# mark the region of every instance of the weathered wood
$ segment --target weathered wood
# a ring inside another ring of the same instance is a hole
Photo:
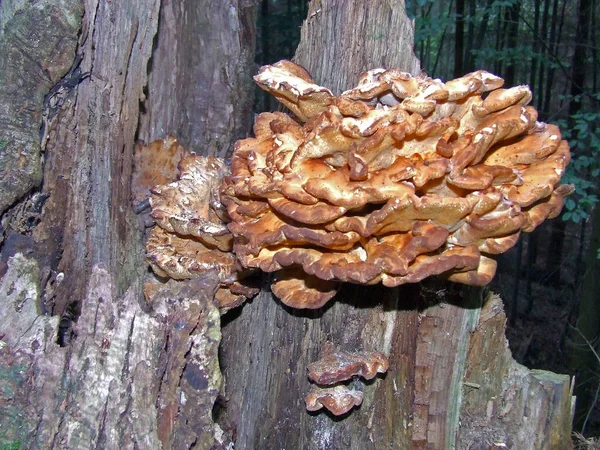
[[[470,336],[467,367],[463,379],[463,392],[461,400],[461,421],[456,447],[460,449],[494,448],[493,443],[506,443],[510,449],[571,449],[572,389],[570,377],[539,370],[528,370],[513,359],[505,336],[506,318],[500,298],[490,294],[481,310],[478,323]]]
[[[44,98],[52,86],[58,82],[72,65],[82,11],[80,0],[40,1],[35,3],[13,0],[0,2],[0,214],[41,182],[42,174],[40,139],[40,128],[43,111],[47,120],[49,104],[44,105]]]
[[[356,84],[360,73],[377,67],[398,68],[410,73],[419,74],[420,64],[413,52],[414,23],[407,19],[403,2],[377,1],[367,5],[363,2],[342,2],[327,0],[317,0],[311,2],[307,18],[301,29],[301,40],[295,55],[295,61],[302,65],[310,66],[311,75],[337,95]]]
[[[150,309],[142,310],[135,287],[118,296],[114,277],[100,264],[92,268],[80,316],[68,347],[60,347],[56,340],[60,318],[40,315],[38,305],[40,293],[38,261],[18,253],[9,260],[7,272],[0,286],[0,305],[4,314],[0,317],[0,384],[1,448],[135,449],[188,448],[195,442],[196,448],[208,450],[227,443],[214,437],[223,434],[213,426],[211,411],[221,383],[217,354],[220,337],[220,317],[213,298],[218,282],[214,273],[187,283],[170,282],[156,295]]]
[[[41,194],[25,203],[35,205],[37,222],[25,231],[14,229],[2,245],[0,263],[0,301],[3,312],[0,322],[0,417],[11,417],[0,421],[0,443],[25,448],[220,448],[229,445],[224,433],[212,423],[212,408],[220,383],[217,354],[220,337],[219,313],[212,303],[216,280],[211,276],[188,283],[168,283],[149,306],[142,297],[142,284],[147,275],[143,243],[144,225],[134,213],[129,196],[135,138],[157,135],[168,125],[168,131],[192,130],[186,135],[199,151],[210,147],[220,153],[245,131],[250,94],[242,95],[251,79],[254,26],[253,1],[221,3],[218,8],[200,8],[196,2],[172,2],[129,0],[114,2],[86,0],[77,3],[81,23],[68,32],[57,27],[49,36],[63,33],[64,44],[78,40],[75,79],[65,77],[55,94],[52,120],[42,138],[46,153]],[[189,110],[205,91],[218,94],[210,100],[211,115],[200,127],[188,125],[205,110]],[[30,67],[47,66],[57,71],[63,62],[23,51],[33,58]],[[165,56],[172,40],[170,27],[178,31],[181,41],[175,62]],[[180,7],[185,11],[159,29],[159,16]],[[15,124],[39,134],[42,117]],[[22,36],[25,50],[34,45],[41,30]],[[161,92],[173,83],[155,75],[170,74],[177,85],[177,94]],[[191,73],[190,68],[205,56],[204,71]],[[66,70],[73,64],[74,49],[67,58]],[[19,76],[26,80],[37,74],[23,71]],[[3,6],[29,3],[16,1],[1,2]],[[41,20],[38,25],[48,27],[54,22]],[[151,66],[154,79],[147,78]],[[47,93],[53,83],[43,85]]]
[[[85,14],[77,52],[82,57],[81,70],[92,75],[64,96],[63,105],[49,134],[42,192],[49,195],[40,225],[33,232],[40,260],[44,260],[42,270],[50,274],[50,282],[57,273],[64,273],[64,280],[55,287],[51,296],[44,294],[44,309],[60,314],[71,304],[77,304],[85,297],[92,266],[102,262],[113,277],[120,293],[139,281],[145,270],[143,256],[142,232],[130,205],[130,184],[134,143],[139,117],[139,105],[147,79],[147,65],[152,53],[152,41],[158,27],[159,0],[122,3],[85,0]]]
[[[187,148],[200,154],[224,157],[231,155],[235,141],[248,135],[251,127],[254,86],[251,75],[255,72],[254,55],[255,40],[256,0],[228,0],[216,2],[207,0],[164,1],[161,8],[158,36],[149,69],[148,95],[144,102],[144,112],[140,119],[139,137],[147,142],[173,134]]]
[[[480,447],[463,447],[463,442],[475,442],[466,431],[476,429],[468,408],[463,409],[463,398],[471,399],[465,385],[481,366],[498,368],[498,372],[489,375],[495,382],[477,398],[477,408],[486,408],[492,400],[492,415],[505,414],[500,418],[489,419],[504,432],[493,442],[517,449],[541,448],[539,442],[554,442],[549,448],[569,448],[570,426],[565,419],[570,413],[569,378],[560,376],[555,383],[540,382],[524,368],[520,377],[514,377],[519,394],[534,392],[528,412],[530,425],[522,429],[535,432],[536,440],[527,439],[525,431],[513,427],[523,419],[523,402],[516,408],[502,410],[506,397],[502,376],[515,368],[506,346],[503,324],[479,317],[485,294],[480,289],[461,289],[438,280],[429,280],[419,285],[391,289],[345,285],[333,303],[318,311],[298,311],[285,307],[266,290],[242,311],[230,313],[223,330],[222,364],[226,381],[225,394],[228,401],[222,414],[237,431],[236,449],[300,448],[305,449],[412,449],[490,448],[484,428],[474,433],[482,442]],[[318,83],[338,93],[354,85],[362,71],[382,66],[416,72],[419,66],[412,52],[412,24],[407,20],[401,1],[392,6],[388,1],[351,2],[324,0],[312,2],[302,30],[302,37],[295,60],[310,71]],[[365,384],[363,405],[346,417],[335,418],[324,413],[306,413],[303,397],[310,391],[305,367],[315,359],[326,342],[344,350],[384,351],[390,358],[388,374]],[[481,337],[499,336],[490,342],[493,347],[479,355],[476,343],[469,340],[470,334]],[[553,415],[559,418],[561,433],[548,421]],[[458,433],[463,423],[471,427]],[[538,406],[550,405],[552,413]]]

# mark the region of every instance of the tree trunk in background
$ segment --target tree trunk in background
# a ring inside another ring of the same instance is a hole
[[[464,23],[465,7],[464,0],[456,0],[456,11],[455,34],[454,59],[454,79],[464,75],[463,69],[464,53]]]
[[[469,0],[469,15],[468,13],[469,21],[467,31],[466,47],[467,51],[465,53],[465,68],[464,72],[467,73],[471,72],[475,70],[474,61],[472,51],[475,47],[474,41],[475,35],[475,24],[477,8],[477,0]]]
[[[533,35],[533,42],[532,47],[533,55],[531,59],[531,64],[529,72],[530,77],[529,80],[529,85],[533,95],[533,103],[536,108],[539,111],[541,107],[540,100],[541,97],[540,92],[540,87],[536,82],[537,68],[540,63],[539,55],[541,47],[540,42],[541,38],[540,34],[540,12],[541,2],[535,2],[534,7],[534,21],[532,33]]]
[[[581,62],[586,60],[589,43],[589,29],[591,0],[579,0],[578,4],[577,25],[575,39],[575,48],[571,62],[572,67],[570,93],[571,98],[568,111],[569,129],[573,129],[573,121],[572,116],[580,110],[586,79],[587,65]],[[566,229],[566,222],[561,220],[553,222],[552,234],[550,238],[549,255],[546,265],[547,272],[556,274],[551,278],[554,286],[561,286],[561,266],[563,259],[563,247]],[[554,21],[551,31],[551,48],[556,48],[557,42],[555,34],[557,10],[557,0],[555,0],[553,10]],[[550,90],[553,79],[553,71],[548,76],[546,99],[550,97]]]
[[[549,48],[549,54],[551,58],[556,57],[558,53],[557,50],[560,39],[559,33],[562,26],[562,22],[564,19],[564,8],[559,22],[558,15],[558,0],[553,0],[552,13],[550,20],[550,31],[548,44]],[[546,79],[544,101],[544,105],[542,108],[543,114],[549,114],[551,107],[551,99],[555,96],[551,94],[554,87],[554,79],[556,68],[552,67],[552,65],[548,65]],[[566,1],[563,5],[566,5]]]
[[[546,45],[543,45],[540,56],[540,61],[538,77],[538,96],[537,105],[539,105],[539,110],[544,114],[548,114],[548,111],[544,110],[545,101],[544,96],[546,91],[545,87],[547,71],[546,66],[548,65],[543,63],[549,57],[548,53],[548,49]],[[550,0],[545,0],[541,12],[541,26],[539,29],[538,38],[542,43],[547,40],[548,32],[548,21]]]
[[[578,400],[575,418],[575,425],[576,429],[585,431],[591,410],[597,400],[597,389],[600,389],[600,378],[597,373],[600,363],[589,344],[596,344],[595,349],[597,349],[597,337],[600,331],[599,327],[600,321],[600,307],[598,303],[597,293],[600,292],[600,261],[597,257],[597,252],[600,247],[600,208],[596,207],[592,215],[593,227],[588,253],[586,257],[586,267],[583,279],[581,302],[576,327],[581,334],[577,333],[573,334],[574,344],[571,365],[576,374],[577,383],[575,390]]]
[[[514,449],[566,449],[570,447],[571,398],[569,377],[542,372],[532,372],[514,362],[503,334],[506,320],[500,300],[477,289],[460,288],[435,280],[421,284],[393,289],[376,286],[345,285],[332,303],[320,310],[293,310],[286,307],[265,290],[252,302],[226,316],[223,331],[222,354],[226,401],[217,412],[221,426],[237,430],[236,450],[263,449],[436,449],[488,449],[501,442]],[[340,0],[320,0],[311,3],[295,60],[310,71],[317,83],[329,87],[337,94],[355,85],[361,72],[371,68],[388,67],[418,73],[419,64],[412,52],[413,27],[398,4],[392,9],[389,1],[351,2]],[[311,414],[305,410],[304,397],[310,390],[305,368],[317,358],[326,343],[343,350],[384,351],[391,361],[387,375],[365,384],[363,405],[345,418],[333,418],[325,413]]]
[[[506,30],[507,35],[506,39],[507,47],[514,50],[519,46],[519,20],[521,5],[518,1],[506,9],[506,13],[505,13],[507,21]],[[506,86],[515,86],[517,64],[521,64],[521,61],[512,61],[511,64],[507,65],[505,74],[503,74]]]
[[[9,0],[0,2],[0,53],[14,49],[17,63],[6,67],[16,73],[3,74],[3,80],[37,80],[46,73],[53,82],[33,86],[46,92],[65,74],[78,54],[74,68],[51,90],[42,106],[34,103],[40,91],[24,93],[33,100],[11,106],[10,115],[21,109],[37,120],[34,124],[24,120],[19,124],[38,134],[43,116],[47,122],[41,148],[46,150],[42,189],[13,207],[2,217],[5,233],[0,262],[0,301],[3,311],[0,322],[0,448],[142,449],[221,448],[227,441],[212,422],[211,410],[221,384],[217,353],[220,337],[220,319],[212,298],[217,283],[215,274],[185,283],[168,283],[149,306],[142,297],[142,285],[148,270],[144,259],[143,224],[131,206],[131,177],[135,138],[153,139],[173,132],[196,151],[224,156],[237,138],[247,134],[253,97],[251,82],[255,29],[255,4],[250,0],[161,2],[154,0],[32,2]],[[3,157],[18,161],[25,153],[9,146],[1,149]],[[19,87],[16,81],[10,81],[11,91]],[[71,319],[78,319],[71,330]]]

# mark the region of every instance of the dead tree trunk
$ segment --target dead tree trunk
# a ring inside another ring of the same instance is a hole
[[[217,282],[210,276],[185,284],[168,284],[152,304],[145,304],[141,292],[148,268],[144,260],[143,225],[131,207],[131,177],[135,139],[161,137],[168,133],[178,134],[194,151],[224,155],[238,137],[246,133],[253,96],[250,90],[254,41],[254,0],[162,2],[158,0],[72,0],[27,2],[11,0],[0,2],[0,191],[0,212],[8,208],[3,217],[0,280],[0,448],[101,448],[105,449],[214,448],[227,444],[227,438],[213,425],[211,411],[221,383],[217,354],[220,337],[220,319],[212,298]],[[41,184],[40,151],[45,151]]]
[[[331,304],[317,311],[298,311],[287,308],[266,291],[240,311],[232,312],[223,328],[222,361],[226,383],[225,394],[227,402],[220,412],[221,422],[237,430],[236,449],[406,449],[495,448],[494,443],[517,449],[561,449],[570,447],[571,394],[569,377],[530,371],[516,363],[511,357],[504,334],[505,318],[500,299],[477,290],[458,290],[453,286],[432,280],[421,285],[394,289],[346,285]],[[362,71],[377,67],[393,67],[416,73],[420,67],[412,51],[413,28],[399,3],[392,7],[388,1],[348,2],[337,0],[312,1],[303,29],[295,61],[308,68],[318,83],[338,93],[354,85]],[[335,419],[325,414],[306,413],[303,398],[310,390],[305,367],[319,356],[320,349],[328,342],[344,350],[384,351],[390,358],[390,369],[386,376],[366,385],[363,405],[347,417]]]
[[[254,4],[251,0],[161,2],[157,0],[26,2],[16,0],[0,2],[0,56],[9,37],[18,57],[1,66],[2,86],[22,79],[40,82],[21,87],[25,100],[2,103],[3,125],[19,115],[28,146],[1,141],[2,160],[14,163],[2,176],[12,189],[12,171],[27,167],[28,183],[5,198],[0,292],[3,313],[0,319],[0,445],[25,448],[227,448],[227,430],[235,437],[237,449],[489,448],[496,441],[513,448],[568,448],[571,397],[568,378],[530,372],[512,362],[503,335],[504,317],[497,299],[486,300],[478,291],[463,294],[437,282],[395,290],[347,286],[329,309],[308,313],[286,310],[266,292],[242,310],[230,314],[223,351],[227,380],[225,407],[216,411],[221,428],[213,424],[212,410],[221,381],[216,355],[220,334],[219,316],[211,300],[216,284],[210,276],[183,283],[167,283],[148,305],[140,294],[146,269],[142,244],[143,227],[129,204],[134,141],[176,133],[197,152],[224,155],[249,123],[243,118],[252,97],[245,89],[252,66]],[[419,67],[411,52],[412,29],[400,3],[393,8],[383,0],[368,2],[312,1],[297,58],[323,83],[339,92],[356,81],[359,72],[377,66],[397,67],[414,72]],[[366,386],[363,407],[342,421],[305,413],[302,398],[308,388],[304,370],[328,340],[341,347],[385,351],[393,364],[387,376]],[[34,160],[45,150],[43,181],[38,193],[22,199],[23,193],[39,185]],[[40,147],[30,135],[45,118]],[[40,35],[28,33],[34,22]]]

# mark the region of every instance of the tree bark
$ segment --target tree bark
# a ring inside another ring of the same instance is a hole
[[[214,2],[207,0],[190,1],[162,1],[158,33],[149,66],[148,95],[143,104],[138,137],[147,142],[170,135],[174,136],[187,148],[199,154],[226,157],[230,155],[237,140],[247,136],[251,129],[254,84],[251,75],[257,71],[254,60],[256,8],[254,0],[233,0]]]
[[[251,303],[225,317],[222,348],[222,363],[226,381],[225,394],[227,401],[220,413],[221,420],[237,430],[236,449],[408,449],[493,448],[495,442],[514,449],[561,449],[570,447],[571,398],[569,377],[543,373],[533,373],[513,361],[504,338],[505,319],[500,300],[477,289],[460,289],[437,280],[430,280],[422,284],[394,289],[345,285],[333,301],[320,311],[298,311],[286,307],[265,290]],[[377,0],[366,3],[324,0],[311,2],[295,60],[309,70],[317,82],[339,93],[355,84],[360,73],[370,68],[387,67],[418,73],[419,64],[412,52],[413,28],[401,7],[391,8],[388,1]],[[321,350],[327,343],[343,350],[383,351],[390,359],[388,374],[365,384],[363,406],[341,419],[324,414],[307,413],[303,397],[310,391],[305,367],[318,358]]]
[[[464,74],[463,70],[464,54],[464,33],[465,11],[465,7],[464,0],[456,0],[456,11],[455,34],[454,59],[454,68],[453,73],[455,78],[462,76]]]
[[[213,2],[147,0],[34,2],[11,0],[0,3],[0,54],[11,50],[20,64],[2,66],[13,71],[8,76],[28,82],[21,93],[30,101],[10,104],[7,115],[26,136],[35,135],[37,148],[45,149],[42,188],[11,208],[3,217],[5,239],[0,250],[0,302],[3,311],[0,324],[0,448],[154,449],[159,448],[225,448],[230,442],[213,422],[212,409],[221,384],[217,353],[220,337],[220,318],[212,296],[217,284],[215,273],[189,283],[168,283],[150,305],[143,300],[142,285],[148,271],[144,258],[144,225],[131,206],[131,178],[136,138],[150,139],[174,132],[196,151],[224,156],[237,138],[246,135],[250,122],[252,58],[254,43],[254,1],[240,0]],[[30,152],[8,145],[2,157],[14,164]],[[42,115],[47,118],[40,145]],[[37,72],[43,68],[51,75],[46,79]],[[0,89],[0,102],[6,101],[6,90]],[[16,113],[20,107],[26,114],[22,121]],[[5,38],[18,37],[7,44]]]
[[[79,0],[41,1],[34,7],[25,7],[20,0],[6,0],[0,6],[0,214],[41,183],[42,173],[40,137],[40,119],[43,113],[46,120],[51,120],[46,109],[49,105],[44,99],[47,92],[65,75],[72,63],[76,44],[77,30],[81,21],[82,8]]]

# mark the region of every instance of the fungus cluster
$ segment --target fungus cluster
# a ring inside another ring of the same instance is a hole
[[[351,352],[335,350],[329,345],[324,345],[322,358],[307,367],[308,377],[313,384],[311,390],[304,400],[308,411],[317,411],[324,408],[337,416],[348,413],[353,407],[362,404],[363,392],[357,386],[358,382],[348,386],[342,383],[346,381],[361,378],[371,381],[376,375],[387,372],[389,365],[388,359],[380,352]]]
[[[229,172],[228,167],[219,159],[212,157],[202,157],[188,153],[178,163],[179,179],[166,185],[156,186],[151,190],[150,202],[152,209],[152,217],[157,225],[150,231],[146,244],[148,262],[157,275],[178,280],[194,278],[209,270],[215,270],[222,284],[216,293],[216,300],[222,312],[235,307],[257,294],[258,289],[246,283],[248,272],[237,267],[235,256],[232,252],[232,237],[225,224],[227,215],[219,199],[219,187],[221,179]]]
[[[375,69],[362,75],[357,86],[336,97],[326,88],[316,85],[304,68],[287,61],[263,67],[254,80],[291,110],[295,118],[280,112],[259,114],[254,125],[255,137],[237,141],[229,169],[213,158],[190,157],[182,159],[180,181],[154,190],[151,207],[158,226],[148,243],[150,262],[158,271],[178,279],[209,266],[218,266],[225,289],[232,293],[240,284],[239,269],[277,272],[272,290],[285,304],[297,308],[319,308],[335,295],[340,282],[393,286],[416,282],[434,274],[469,285],[484,285],[492,279],[497,265],[492,257],[513,247],[522,231],[533,231],[543,220],[557,216],[572,186],[558,184],[571,155],[556,126],[537,122],[537,110],[527,105],[532,94],[526,85],[502,90],[503,79],[481,70],[444,83],[424,76],[414,76],[395,70]]]

